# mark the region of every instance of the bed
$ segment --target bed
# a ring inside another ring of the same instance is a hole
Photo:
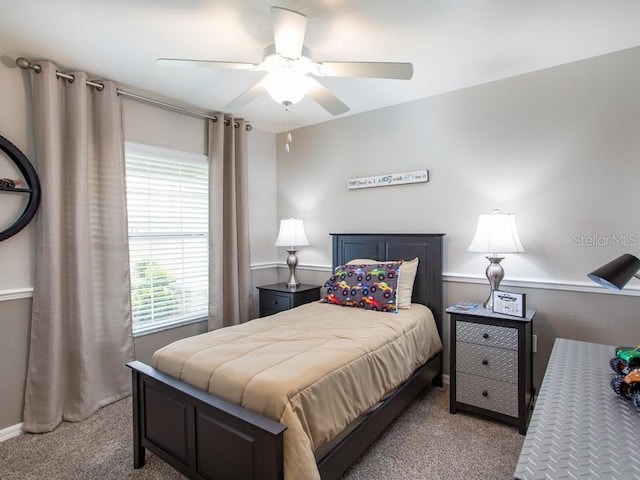
[[[131,362],[133,381],[133,423],[134,467],[139,468],[144,464],[146,448],[192,479],[284,479],[284,437],[287,426],[249,409],[195,387],[197,380],[186,383],[141,362]],[[383,260],[418,258],[419,262],[411,298],[412,303],[426,305],[433,315],[438,336],[442,337],[442,234],[333,234],[333,266],[342,265],[355,258],[371,258]],[[316,472],[323,480],[339,478],[344,471],[427,384],[442,385],[442,354],[439,350],[407,373],[409,378],[380,402],[345,428],[344,432],[315,452]],[[306,305],[297,309],[315,314],[320,305]],[[283,312],[270,321],[259,320],[261,328],[278,321]],[[355,309],[325,305],[346,311]],[[377,313],[390,319],[395,314]],[[172,372],[171,367],[163,366],[164,371]],[[242,332],[238,329],[226,332]],[[292,477],[290,468],[288,478]]]

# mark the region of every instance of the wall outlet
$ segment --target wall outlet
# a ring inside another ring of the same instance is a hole
[[[537,335],[532,335],[532,351],[533,353],[537,352]]]

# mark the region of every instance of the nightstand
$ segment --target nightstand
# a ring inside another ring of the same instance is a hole
[[[525,434],[534,392],[532,384],[532,321],[536,311],[529,308],[525,317],[521,318],[495,313],[480,306],[468,311],[452,306],[445,310],[451,315],[450,334],[451,339],[450,352],[450,412],[455,413],[459,410],[480,414],[517,426],[521,434]]]
[[[299,306],[310,302],[319,300],[321,286],[301,284],[294,289],[289,289],[285,283],[278,283],[269,285],[257,287],[259,291],[259,316],[263,317]]]

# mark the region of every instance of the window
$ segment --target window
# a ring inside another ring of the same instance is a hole
[[[208,164],[206,156],[126,142],[126,176],[133,331],[137,334],[161,330],[165,328],[206,318],[208,311]]]

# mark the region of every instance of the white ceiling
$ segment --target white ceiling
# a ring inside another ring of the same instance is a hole
[[[0,0],[0,53],[4,66],[14,66],[15,57],[52,60],[68,71],[78,68],[128,87],[153,92],[206,110],[217,111],[262,77],[260,72],[198,68],[172,68],[156,66],[158,56],[260,63],[263,49],[273,43],[270,8],[273,4],[300,12],[308,17],[305,43],[316,61],[371,61],[412,62],[415,74],[410,81],[350,78],[322,78],[318,80],[351,108],[349,115],[423,98],[640,45],[640,1],[636,0],[373,0],[33,0]],[[287,117],[282,107],[265,94],[234,114],[248,119],[254,126],[274,133],[287,129]],[[327,121],[334,118],[307,97],[292,108],[288,127],[295,128]]]

